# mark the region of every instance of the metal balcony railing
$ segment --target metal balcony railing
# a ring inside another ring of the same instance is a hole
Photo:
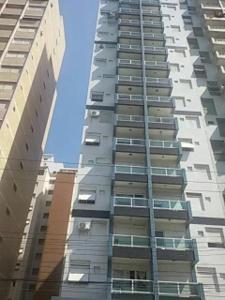
[[[148,248],[150,240],[149,239],[147,236],[129,235],[114,234],[113,237],[113,246],[135,247]]]
[[[144,120],[144,116],[134,115],[118,115],[116,117],[118,122],[119,121],[126,121],[139,122],[143,122]]]
[[[111,291],[112,293],[127,294],[152,294],[153,292],[153,282],[149,280],[133,279],[116,278],[112,278],[112,282]]]
[[[189,239],[177,238],[165,238],[157,237],[156,240],[156,246],[157,248],[161,248],[171,250],[182,250],[180,251],[188,250],[192,250],[193,248],[193,240]]]
[[[143,48],[147,51],[152,52],[156,54],[162,54],[166,55],[167,53],[167,49],[163,47],[146,46]],[[118,50],[136,50],[141,51],[141,46],[137,45],[123,44],[118,44]]]

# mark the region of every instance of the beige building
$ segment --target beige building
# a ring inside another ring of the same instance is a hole
[[[18,258],[15,268],[10,291],[8,298],[12,300],[31,300],[35,299],[40,300],[51,300],[51,296],[55,296],[59,295],[59,290],[61,278],[66,240],[67,230],[71,208],[72,195],[76,171],[70,168],[65,168],[62,163],[55,163],[53,155],[44,155],[39,172],[26,221]]]
[[[57,0],[41,1],[15,0],[0,0],[0,121],[0,280],[1,300],[6,299],[15,264],[17,259],[21,238],[26,220],[43,150],[45,145],[56,97],[56,84],[59,74],[65,47],[63,21],[60,15]]]

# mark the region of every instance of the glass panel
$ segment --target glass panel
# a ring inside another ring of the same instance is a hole
[[[132,281],[130,280],[115,280],[114,278],[113,283],[113,290],[118,291],[132,291]]]
[[[138,280],[134,281],[134,291],[139,292],[143,292],[152,293],[153,291],[153,289],[152,282],[144,280],[139,280],[137,281]]]
[[[126,166],[116,166],[116,172],[126,173],[130,173],[130,170],[131,172],[129,165],[128,167]]]
[[[185,210],[186,208],[186,202],[182,201],[171,201],[171,209],[176,210]]]
[[[117,205],[130,206],[131,204],[131,198],[121,197],[116,197],[115,200],[115,204]]]
[[[134,236],[133,239],[133,245],[135,246],[139,246],[148,247],[149,243],[149,241],[147,237],[142,237]]]
[[[173,294],[178,295],[178,285],[175,283],[169,283],[159,282],[159,294]]]
[[[159,200],[154,200],[154,207],[159,208],[169,209],[170,207],[169,201]]]
[[[131,244],[131,236],[130,236],[114,235],[114,245],[126,245],[130,246]]]
[[[132,144],[135,145],[145,145],[145,141],[143,140],[132,140]]]
[[[179,292],[182,297],[186,297],[195,296],[199,294],[198,289],[198,285],[196,284],[185,284],[179,283]]]
[[[145,174],[146,172],[145,168],[141,167],[132,167],[132,173],[135,174]]]
[[[146,207],[147,205],[147,200],[145,199],[137,198],[133,198],[132,201],[132,205],[135,206],[139,206]]]
[[[173,241],[173,239],[159,238],[157,238],[156,241],[157,247],[166,248],[174,248]]]
[[[130,144],[130,139],[118,139],[116,140],[117,144]]]

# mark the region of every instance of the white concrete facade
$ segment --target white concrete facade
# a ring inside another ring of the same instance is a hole
[[[225,177],[224,139],[225,111],[223,77],[223,43],[225,39],[225,24],[222,17],[215,20],[214,10],[223,11],[223,1],[142,0],[100,0],[89,87],[86,108],[79,168],[74,191],[72,213],[69,230],[61,297],[55,299],[67,300],[128,299],[196,299],[217,300],[225,298],[225,266],[224,262],[225,250],[225,212],[224,199]],[[216,46],[207,24],[215,21],[219,29]]]

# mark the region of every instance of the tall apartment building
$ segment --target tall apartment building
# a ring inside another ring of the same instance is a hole
[[[225,2],[217,0],[197,1],[181,0],[100,0],[88,95],[87,99],[79,169],[73,196],[73,206],[69,229],[64,272],[61,288],[61,296],[52,299],[64,300],[131,299],[140,300],[199,299],[214,300],[225,299],[225,245],[224,241],[225,227],[224,191],[225,185],[225,104],[224,100],[225,30]]]
[[[19,254],[14,274],[8,299],[15,300],[34,300],[32,299],[51,300],[52,295],[59,295],[59,289],[63,268],[64,249],[66,242],[67,230],[71,206],[72,195],[76,171],[73,169],[67,168],[61,163],[55,163],[53,155],[44,155],[37,179],[23,234],[23,238],[21,242]],[[17,237],[16,233],[11,237]]]
[[[56,97],[56,85],[65,47],[63,21],[60,15],[57,0],[42,1],[14,0],[0,0],[0,7],[0,292],[2,300],[6,299],[6,297],[19,251],[20,239],[22,235],[41,159],[45,145]],[[18,232],[17,238],[10,238],[11,234]]]

